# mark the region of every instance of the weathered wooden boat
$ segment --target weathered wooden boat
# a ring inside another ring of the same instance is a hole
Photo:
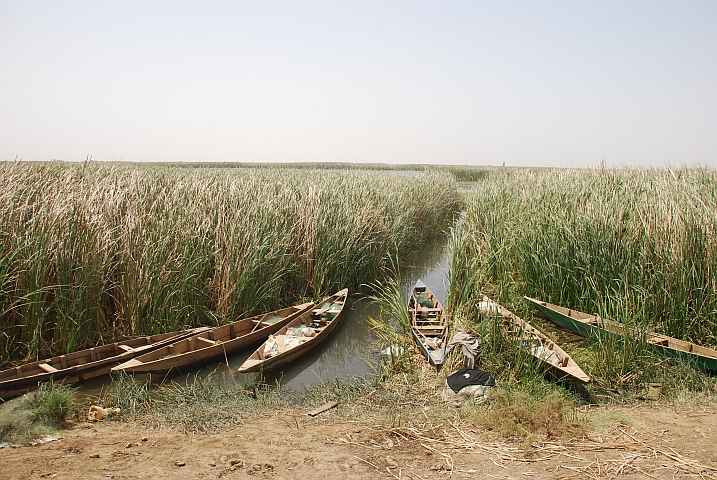
[[[717,351],[690,342],[653,332],[642,332],[617,321],[603,318],[597,315],[585,313],[528,297],[524,298],[547,317],[559,325],[587,338],[598,340],[607,335],[614,336],[621,340],[627,337],[637,342],[644,341],[648,347],[664,358],[672,358],[677,359],[702,370],[717,371]]]
[[[421,352],[427,359],[431,365],[438,366],[442,365],[447,344],[448,327],[443,307],[428,287],[419,279],[412,290],[407,306],[411,322],[411,329],[413,337]]]
[[[270,336],[237,370],[241,373],[261,371],[269,371],[284,366],[313,349],[327,338],[339,325],[342,320],[342,315],[348,294],[348,289],[344,289],[318,303],[316,307],[295,318],[275,334]]]
[[[502,306],[485,296],[479,305],[479,309],[483,315],[495,315],[505,320],[504,325],[511,328],[512,332],[516,334],[518,340],[532,356],[544,363],[557,380],[575,380],[582,383],[590,383],[591,379],[571,357],[571,356],[541,331]]]
[[[221,326],[210,329],[200,334],[179,341],[136,357],[112,368],[112,372],[143,373],[165,373],[171,370],[203,364],[218,358],[222,358],[242,348],[265,340],[268,336],[279,330],[294,319],[314,307],[314,302],[309,302],[246,318]]]
[[[109,373],[112,367],[143,353],[150,351],[184,338],[199,334],[205,331],[206,327],[198,328],[135,338],[82,350],[69,354],[57,356],[8,369],[0,372],[0,398],[8,399],[38,388],[39,384],[49,381],[67,384],[77,383]]]

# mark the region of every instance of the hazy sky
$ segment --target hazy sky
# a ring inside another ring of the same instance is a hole
[[[717,168],[717,1],[573,1],[299,2],[136,2],[0,1],[0,160],[84,160],[89,153],[97,160],[298,162],[311,161],[560,166],[590,167],[603,160],[609,166],[703,165]]]

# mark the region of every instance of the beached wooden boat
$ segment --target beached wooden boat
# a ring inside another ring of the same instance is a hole
[[[327,338],[339,325],[342,320],[342,314],[348,295],[348,289],[344,289],[327,298],[305,313],[295,318],[275,334],[270,336],[237,370],[241,373],[261,371],[269,371],[284,366],[313,349]]]
[[[479,305],[479,309],[483,315],[495,315],[505,320],[505,325],[511,327],[512,331],[517,334],[518,340],[532,356],[544,363],[558,380],[576,380],[582,383],[590,383],[591,379],[570,356],[567,352],[566,352],[538,329],[492,300],[485,296]]]
[[[620,339],[627,337],[637,342],[644,341],[648,347],[664,358],[675,358],[702,370],[717,371],[717,351],[689,342],[653,332],[641,332],[633,328],[629,330],[626,325],[620,322],[603,318],[594,314],[590,314],[563,307],[528,297],[524,298],[547,317],[559,325],[572,331],[586,338],[597,340],[606,335],[616,336]]]
[[[444,359],[447,343],[448,327],[443,307],[428,287],[419,279],[413,289],[407,306],[411,322],[411,330],[415,341],[418,345],[421,352],[427,359],[431,365],[438,366],[442,365]]]
[[[184,338],[199,334],[206,330],[206,326],[182,331],[178,331],[149,336],[135,338],[82,350],[72,353],[58,356],[7,369],[0,372],[0,399],[8,399],[38,388],[39,384],[49,381],[57,383],[72,384],[107,374],[112,367],[136,356]]]
[[[112,372],[143,373],[165,373],[172,369],[176,369],[204,364],[219,358],[223,359],[228,355],[242,348],[265,340],[267,336],[274,333],[296,318],[314,307],[313,301],[290,307],[246,318],[221,326],[210,329],[200,334],[179,341],[136,357],[112,368]]]

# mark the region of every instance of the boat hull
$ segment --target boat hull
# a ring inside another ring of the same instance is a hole
[[[38,388],[41,383],[51,381],[62,384],[70,384],[77,383],[108,374],[113,366],[128,360],[136,356],[180,339],[199,334],[207,329],[204,327],[200,328],[136,338],[83,350],[66,355],[62,355],[5,370],[0,373],[0,398],[8,399]]]
[[[577,311],[531,298],[525,297],[527,301],[548,318],[560,325],[586,338],[597,340],[603,338],[607,335],[623,342],[626,337],[635,342],[643,342],[658,355],[664,358],[675,359],[699,369],[708,371],[717,372],[717,351],[689,342],[653,332],[639,332],[630,329],[622,323]]]
[[[244,363],[238,369],[238,373],[247,373],[263,371],[269,371],[283,367],[312,350],[325,341],[339,326],[343,320],[348,293],[348,289],[344,289],[320,302],[315,308],[304,313],[295,318],[276,333],[277,337],[285,336],[288,328],[297,328],[301,325],[310,325],[314,322],[319,322],[321,318],[321,311],[329,305],[341,304],[341,308],[331,320],[314,329],[315,336],[300,344],[270,357],[264,355],[267,342],[262,343]]]
[[[422,354],[428,361],[430,365],[441,366],[444,360],[447,344],[448,328],[443,307],[433,293],[422,281],[418,280],[411,293],[407,307],[411,321],[411,330],[413,338]],[[428,300],[433,307],[425,307],[420,304]]]
[[[567,380],[586,384],[592,381],[591,377],[584,372],[571,356],[556,344],[546,335],[529,323],[490,299],[484,296],[479,308],[483,314],[492,312],[505,320],[504,326],[514,326],[517,330],[519,342],[526,347],[527,352],[543,364],[554,378],[560,381]]]
[[[188,368],[208,363],[219,358],[223,358],[243,348],[261,342],[300,315],[306,312],[314,306],[313,301],[236,321],[226,325],[210,329],[198,335],[188,338],[153,351],[145,355],[141,355],[112,368],[112,372],[143,373],[162,374],[174,369]],[[268,319],[273,319],[277,317],[282,319],[260,326]]]

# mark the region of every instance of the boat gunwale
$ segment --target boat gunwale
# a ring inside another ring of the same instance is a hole
[[[420,279],[418,279],[411,291],[407,304],[407,308],[411,321],[411,333],[421,352],[431,365],[436,366],[440,366],[444,363],[448,337],[449,333],[449,327],[444,307],[428,286]],[[436,320],[431,323],[428,318],[423,325],[418,325],[416,313],[418,302],[416,295],[418,288],[422,288],[438,306],[439,311],[436,316]],[[434,326],[443,328],[442,334],[433,336],[440,338],[443,342],[443,347],[435,350],[429,350],[428,346],[423,339],[429,338],[420,331],[419,326]],[[442,352],[441,359],[437,360],[430,352]]]
[[[482,300],[497,308],[495,314],[507,320],[512,322],[522,330],[521,339],[527,333],[540,339],[543,346],[542,339],[550,344],[548,349],[564,356],[563,358],[567,358],[567,364],[564,366],[554,364],[548,361],[536,353],[533,348],[526,349],[532,356],[547,365],[551,370],[561,372],[566,378],[578,381],[585,384],[592,383],[592,379],[569,354],[560,345],[527,321],[518,316],[495,301],[484,295]]]
[[[526,300],[545,315],[556,323],[582,336],[594,339],[598,339],[605,333],[624,338],[629,334],[629,339],[635,342],[645,342],[648,347],[665,357],[681,359],[704,370],[717,371],[717,351],[694,343],[650,331],[638,332],[619,321],[603,318],[598,315],[590,315],[586,313],[526,296],[523,296]],[[582,333],[575,323],[588,327],[589,334]],[[588,317],[597,319],[596,325],[585,321]],[[549,311],[565,321],[561,321],[548,313]],[[610,329],[601,328],[600,324],[610,326]],[[584,319],[576,318],[572,313],[582,316]],[[660,339],[660,342],[652,342],[651,339]],[[667,345],[663,344],[667,340]]]
[[[290,349],[269,358],[262,359],[259,353],[265,346],[267,341],[262,342],[237,370],[240,373],[250,373],[260,371],[268,371],[283,367],[323,342],[342,320],[348,300],[348,288],[344,288],[315,304],[313,309],[310,309],[294,318],[275,333],[275,335],[283,335],[290,328],[302,324],[304,319],[312,317],[314,310],[319,310],[327,304],[332,304],[341,299],[342,303],[341,310],[313,337]],[[245,366],[250,360],[252,365]]]
[[[179,341],[148,353],[144,355],[140,355],[124,363],[112,368],[112,372],[143,373],[165,373],[173,369],[186,368],[214,359],[259,342],[270,334],[274,329],[279,330],[297,317],[305,313],[316,305],[312,302],[303,303],[243,318],[230,323],[212,328],[193,337],[188,337]],[[194,337],[200,338],[204,334],[211,336],[215,330],[228,328],[231,330],[238,325],[248,324],[254,324],[254,329],[223,342],[218,342],[211,344],[186,350],[171,357],[153,359],[149,361],[141,357],[153,358],[161,351],[170,349],[183,342],[191,342]],[[262,327],[255,328],[263,323],[263,320],[281,312],[290,312],[287,316],[272,324],[266,324]]]
[[[57,383],[71,384],[108,374],[112,365],[121,363],[154,348],[161,348],[168,342],[175,342],[181,337],[197,335],[205,331],[208,327],[199,327],[190,329],[128,339],[96,347],[92,347],[68,354],[52,357],[5,370],[1,373],[13,370],[22,372],[22,368],[32,368],[43,363],[50,365],[59,361],[64,357],[66,362],[68,357],[83,358],[91,358],[92,352],[99,348],[107,347],[108,350],[121,350],[120,346],[136,345],[136,348],[131,348],[120,353],[95,360],[76,364],[53,371],[45,371],[9,378],[0,379],[0,398],[8,399],[38,388],[40,384],[51,380]],[[164,337],[151,343],[149,340],[156,337]],[[148,342],[142,345],[142,341]]]

